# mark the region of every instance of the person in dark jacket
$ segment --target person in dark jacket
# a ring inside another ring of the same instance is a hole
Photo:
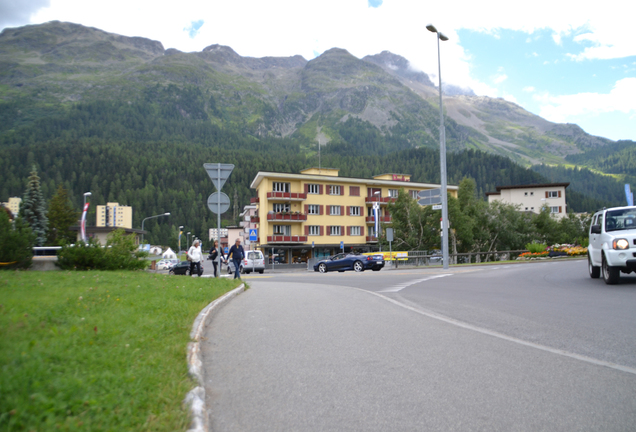
[[[218,277],[217,273],[218,271],[218,264],[217,260],[219,256],[219,253],[218,240],[215,240],[213,246],[209,252],[209,259],[212,260],[213,265],[214,269],[214,278]]]
[[[234,272],[234,279],[239,278],[240,280],[240,269],[241,261],[245,258],[245,253],[243,248],[240,243],[241,243],[240,238],[237,238],[234,245],[230,249],[227,258],[231,257],[234,264],[235,271]]]

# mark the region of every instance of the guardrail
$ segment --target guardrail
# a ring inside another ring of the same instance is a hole
[[[63,248],[60,246],[46,246],[44,247],[34,247],[32,248],[34,257],[35,256],[57,256],[57,251],[61,250]]]

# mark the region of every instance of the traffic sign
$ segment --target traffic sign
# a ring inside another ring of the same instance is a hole
[[[437,196],[441,196],[441,189],[439,188],[435,188],[437,189],[433,189],[423,190],[418,192],[418,198],[427,198]]]
[[[215,213],[220,214],[225,213],[229,209],[230,205],[230,200],[228,196],[224,193],[220,192],[215,192],[208,197],[207,203],[210,210]],[[220,201],[220,207],[218,206]]]
[[[221,190],[224,184],[229,177],[234,168],[233,164],[208,163],[204,163],[203,165],[216,188],[219,192]]]
[[[341,240],[340,245],[341,250],[344,250],[344,242],[342,241]]]
[[[250,229],[249,232],[249,240],[252,241],[257,241],[257,229]]]
[[[440,204],[438,205],[433,205],[432,208],[434,210],[440,210],[442,209],[442,205]]]

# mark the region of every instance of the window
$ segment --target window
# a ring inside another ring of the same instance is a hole
[[[341,206],[329,206],[330,209],[329,214],[332,215],[341,215]]]
[[[350,235],[353,236],[360,236],[361,234],[361,227],[359,226],[351,226],[350,229]]]
[[[320,188],[318,184],[308,184],[307,187],[307,193],[310,194],[319,194],[320,192]]]
[[[340,236],[341,234],[341,227],[339,226],[329,226],[329,234],[332,236]]]
[[[550,213],[560,213],[559,208],[559,206],[551,206],[550,209]]]
[[[350,216],[360,216],[361,214],[361,207],[357,206],[351,206],[349,211]]]
[[[320,235],[320,226],[308,226],[308,232],[307,230],[308,235],[312,236],[316,236]]]
[[[273,225],[273,231],[274,235],[283,235],[287,236],[291,235],[291,226],[289,225]]]
[[[558,198],[559,196],[559,195],[558,191],[547,191],[546,193],[546,197],[549,198]]]
[[[337,185],[330,185],[329,188],[329,194],[332,195],[341,195],[341,186]]]
[[[320,214],[320,209],[319,205],[308,205],[307,208],[307,214],[313,215],[317,215]]]
[[[389,189],[388,193],[389,197],[393,198],[397,198],[398,197],[399,191],[396,189]]]
[[[273,205],[273,211],[276,213],[285,212],[289,212],[290,210],[290,204],[288,203],[276,203],[274,204]]]
[[[349,191],[349,195],[352,196],[360,196],[360,187],[354,186],[350,186]]]
[[[418,199],[418,191],[416,190],[410,190],[409,192],[412,199]]]
[[[273,182],[273,191],[276,192],[290,192],[290,183],[278,182]]]

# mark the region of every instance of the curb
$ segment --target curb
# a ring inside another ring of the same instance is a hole
[[[191,422],[187,432],[208,432],[208,423],[207,410],[205,400],[204,380],[202,366],[202,362],[200,358],[200,343],[201,337],[209,316],[230,300],[245,290],[245,285],[241,284],[240,286],[220,297],[209,304],[200,312],[194,322],[190,335],[192,342],[189,343],[187,349],[187,358],[189,374],[197,381],[198,385],[185,396],[184,403],[189,407],[191,415]]]

